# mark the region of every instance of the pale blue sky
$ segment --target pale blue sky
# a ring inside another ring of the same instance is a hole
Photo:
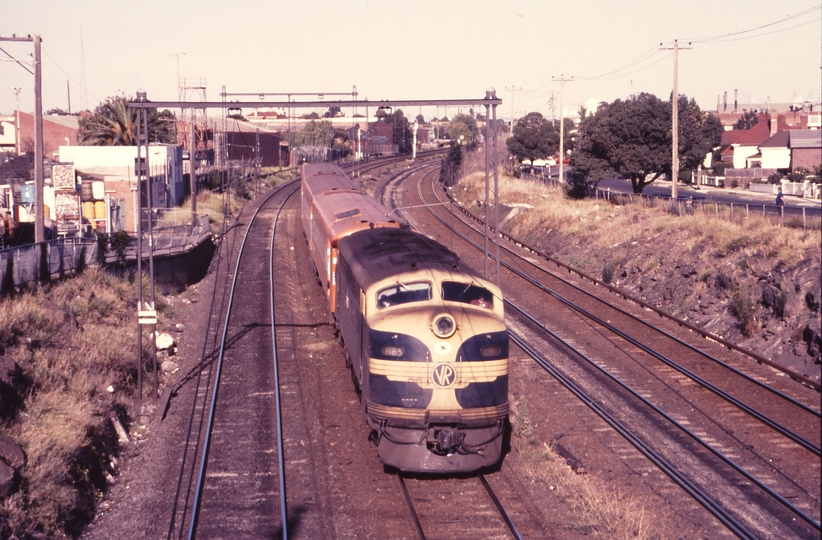
[[[222,86],[230,92],[350,92],[355,84],[361,99],[434,99],[482,97],[487,87],[494,87],[504,102],[497,115],[510,117],[512,90],[515,117],[536,110],[550,116],[547,100],[553,90],[559,114],[559,83],[551,79],[574,76],[574,82],[565,84],[564,108],[573,112],[588,100],[611,101],[642,90],[666,99],[672,90],[673,52],[660,50],[660,41],[669,47],[674,39],[693,48],[679,52],[679,90],[710,111],[716,109],[717,97],[727,92],[730,105],[738,88],[740,108],[752,102],[791,102],[797,96],[819,102],[822,85],[822,5],[819,0],[644,0],[625,2],[610,0],[544,1],[437,0],[401,1],[352,0],[246,1],[182,0],[125,2],[120,0],[0,0],[0,36],[40,34],[43,40],[44,111],[54,107],[67,108],[66,80],[70,79],[72,111],[93,107],[110,95],[145,89],[152,100],[177,100],[177,52],[181,77],[206,79],[208,100],[219,101]],[[22,87],[20,107],[33,111],[33,77],[12,61],[0,61],[0,114],[10,114],[16,104],[12,87]],[[0,47],[22,61],[31,62],[32,44],[1,42]],[[428,119],[435,111],[421,111]],[[412,118],[420,111],[405,111]]]

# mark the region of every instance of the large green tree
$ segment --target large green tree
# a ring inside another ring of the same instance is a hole
[[[630,180],[634,193],[641,193],[644,187],[664,174],[671,174],[672,168],[671,103],[660,99],[652,94],[643,93],[634,98],[601,105],[595,114],[585,117],[580,124],[576,144],[576,149],[571,158],[572,173],[570,179],[577,190],[586,185],[594,184],[609,175],[619,174]],[[721,139],[721,124],[717,118],[700,110],[695,101],[683,96],[678,99],[680,168],[695,168],[705,156]]]
[[[694,170],[703,162],[707,154],[720,145],[724,128],[720,120],[716,115],[701,110],[693,98],[688,100],[686,96],[680,96],[678,104],[679,136],[679,146],[680,170],[686,172]]]
[[[129,99],[124,96],[112,96],[96,107],[94,111],[81,113],[78,123],[78,131],[77,140],[80,145],[95,146],[137,146],[137,110],[128,106]],[[147,112],[149,142],[174,143],[174,115],[168,109],[158,113],[157,108],[149,108]]]
[[[447,129],[448,136],[452,141],[459,142],[461,137],[465,144],[469,144],[473,142],[477,133],[478,133],[476,121],[473,116],[459,113],[450,122]]]
[[[331,123],[326,120],[320,120],[312,119],[305,123],[301,129],[296,133],[295,142],[295,146],[332,146],[333,140],[333,131]]]
[[[557,126],[538,112],[532,112],[517,120],[513,128],[512,135],[505,141],[509,152],[521,161],[526,159],[532,162],[537,159],[544,159],[556,153],[559,147],[559,130]]]
[[[738,130],[747,130],[751,128],[758,123],[758,114],[754,111],[744,111],[742,115],[733,126],[733,129]]]

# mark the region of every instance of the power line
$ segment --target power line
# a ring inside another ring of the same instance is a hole
[[[738,41],[750,39],[754,39],[764,37],[769,35],[781,33],[814,23],[818,23],[822,18],[817,18],[812,20],[789,27],[755,35],[739,37],[729,37],[726,39],[710,39],[702,41],[701,40],[691,41],[697,43],[718,43]]]
[[[2,48],[0,48],[0,52],[1,51],[5,54],[13,61],[25,69],[29,74],[34,75],[34,72],[29,69],[25,64],[18,60],[12,55],[6,51]]]
[[[793,15],[789,15],[785,18],[748,29],[728,34],[683,40],[695,43],[717,42],[728,41],[733,37],[753,32],[784,23],[822,9],[819,5]],[[750,37],[759,37],[770,34],[789,30],[793,28],[821,20],[815,19],[792,27],[782,29],[775,32],[771,32]]]
[[[79,82],[65,69],[52,57],[49,55],[47,51],[43,50],[46,57],[69,78],[81,89],[88,95],[89,95],[98,101],[102,103],[102,100],[90,92],[84,85]],[[58,75],[50,70],[48,71],[62,82],[62,77],[58,77]]]
[[[614,74],[629,68],[655,55],[659,50],[656,45],[635,59],[620,67],[609,72],[593,76],[582,76],[577,78],[577,80],[609,80],[607,77]],[[636,71],[640,71],[651,66],[646,66]],[[652,65],[658,62],[654,62]],[[630,73],[635,73],[635,71]]]

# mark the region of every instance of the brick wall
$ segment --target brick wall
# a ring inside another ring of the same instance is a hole
[[[76,126],[76,117],[62,117],[61,121],[72,123],[73,118],[74,127],[70,127],[49,119],[49,116],[43,116],[43,136],[44,158],[53,158],[55,153],[59,150],[59,146],[76,145],[78,130]],[[34,151],[34,115],[15,110],[15,121],[19,127],[17,131],[16,152],[19,155]]]
[[[120,199],[124,201],[123,209],[124,211],[123,230],[133,234],[136,232],[135,221],[135,209],[134,205],[135,199],[135,192],[131,191],[132,182],[125,180],[105,180],[105,187],[106,192],[112,200],[116,199]]]
[[[791,168],[792,172],[801,167],[813,172],[815,166],[822,165],[822,148],[792,148]]]

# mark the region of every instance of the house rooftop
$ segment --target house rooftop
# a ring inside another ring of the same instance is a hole
[[[822,131],[818,130],[789,130],[790,138],[790,148],[822,148]]]
[[[742,146],[757,146],[768,139],[770,136],[769,122],[766,115],[759,115],[758,122],[734,141],[734,144],[738,144]]]
[[[787,129],[782,131],[779,131],[761,144],[760,143],[760,148],[764,147],[769,148],[778,147],[783,148],[787,148],[789,144],[790,137],[790,133]]]

